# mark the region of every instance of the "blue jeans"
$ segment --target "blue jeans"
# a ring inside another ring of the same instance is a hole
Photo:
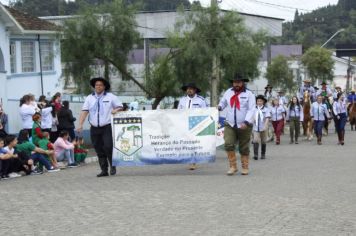
[[[335,116],[335,126],[336,130],[338,133],[343,132],[345,131],[345,127],[347,120],[347,118],[346,113],[341,113],[337,115],[340,116],[340,119],[337,119]]]
[[[70,149],[66,149],[68,150],[62,150],[58,155],[56,158],[58,162],[61,162],[65,160],[66,159],[68,160],[68,164],[70,164],[74,163],[74,150]]]
[[[32,154],[30,158],[34,161],[34,163],[38,162],[46,167],[47,170],[50,170],[52,167],[50,163],[42,154],[38,153],[33,153],[35,154]]]
[[[322,130],[324,126],[324,122],[326,121],[318,120],[314,120],[314,130],[315,134],[317,137],[322,136]]]

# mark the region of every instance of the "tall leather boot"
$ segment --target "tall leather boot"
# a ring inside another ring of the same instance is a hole
[[[253,144],[254,152],[254,160],[258,160],[258,153],[259,147],[259,143],[255,143]]]
[[[317,143],[318,145],[322,145],[321,138],[321,136],[319,134],[317,137]]]
[[[261,159],[266,159],[266,144],[262,144],[261,149]]]
[[[341,145],[344,145],[344,141],[345,131],[344,129],[342,132],[341,130],[341,136],[340,134],[341,138]]]
[[[341,142],[341,138],[342,140],[341,136],[341,132],[337,132],[338,138],[338,143],[340,146]]]
[[[231,176],[232,175],[233,175],[238,171],[237,166],[237,162],[236,155],[235,151],[229,151],[228,150],[227,155],[229,161],[229,165],[230,167],[227,173],[227,175]]]
[[[242,169],[241,174],[244,175],[248,175],[249,173],[249,156],[247,155],[242,155],[241,157]]]

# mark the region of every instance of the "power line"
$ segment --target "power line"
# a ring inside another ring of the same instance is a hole
[[[299,10],[310,12],[312,12],[312,10],[308,9],[306,9],[294,7],[283,5],[271,3],[269,3],[257,0],[245,0],[247,1],[254,2],[259,4],[272,6],[282,8],[288,9]]]

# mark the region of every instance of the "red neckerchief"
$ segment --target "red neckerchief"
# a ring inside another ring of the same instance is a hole
[[[233,91],[235,92],[235,96],[234,94],[230,99],[230,103],[231,107],[234,107],[234,104],[239,111],[240,109],[240,104],[239,97],[240,93],[244,90],[242,89],[238,91]]]

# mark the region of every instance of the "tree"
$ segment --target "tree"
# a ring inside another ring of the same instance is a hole
[[[175,32],[170,34],[168,41],[171,48],[177,49],[173,58],[177,78],[181,78],[183,83],[192,82],[199,84],[204,94],[209,90],[211,83],[213,60],[215,56],[218,58],[218,65],[222,79],[219,85],[219,91],[227,87],[228,81],[237,72],[251,79],[255,78],[259,72],[257,66],[265,38],[263,32],[255,34],[248,31],[244,25],[242,18],[235,12],[221,12],[217,6],[212,6],[208,8],[204,8],[197,4],[192,6],[191,12],[184,12],[185,16],[184,20],[178,23]]]
[[[138,41],[139,35],[136,30],[135,9],[124,4],[122,0],[115,0],[114,2],[95,7],[86,7],[82,12],[81,16],[70,20],[66,21],[64,25],[64,39],[62,43],[62,57],[66,65],[65,71],[67,75],[71,75],[74,81],[78,86],[78,92],[83,93],[88,91],[89,87],[88,82],[93,72],[92,65],[99,60],[105,65],[111,64],[116,69],[124,76],[128,78],[138,85],[142,90],[147,92],[142,84],[137,81],[129,72],[126,67],[127,60],[129,51],[133,48],[134,44]]]
[[[333,72],[334,62],[332,58],[332,53],[328,50],[324,48],[320,48],[319,46],[314,46],[307,50],[305,54],[303,55],[301,60],[303,64],[306,68],[313,83],[317,82],[315,81],[317,80],[328,81],[332,81],[333,79]]]
[[[269,84],[273,86],[289,92],[293,92],[296,86],[296,82],[294,81],[294,77],[292,72],[288,64],[288,60],[285,56],[281,56],[281,55],[274,58],[271,63],[267,68],[266,78],[267,78]]]

